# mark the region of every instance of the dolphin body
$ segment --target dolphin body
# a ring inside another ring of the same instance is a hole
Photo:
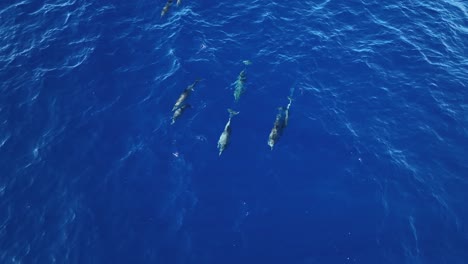
[[[221,155],[224,150],[225,150],[229,143],[231,131],[231,121],[232,117],[240,113],[238,112],[236,112],[231,109],[228,109],[229,114],[229,118],[228,121],[225,126],[224,130],[220,136],[218,143],[219,155]]]
[[[167,0],[167,1],[161,12],[161,17],[162,17],[169,11],[170,7],[172,4],[173,0]],[[179,1],[178,2],[179,4]]]
[[[245,91],[245,83],[247,79],[246,74],[246,67],[239,73],[239,74],[237,79],[234,84],[235,85],[234,96],[235,102],[238,102],[241,96]],[[250,65],[252,64],[251,61],[247,60],[242,61],[242,63],[246,66]]]
[[[289,102],[285,110],[281,106],[277,115],[272,129],[269,135],[268,144],[271,148],[272,151],[274,146],[281,136],[285,127],[288,125],[289,117],[289,112],[292,102],[292,98],[288,97]]]
[[[188,104],[184,104],[186,105],[182,105],[182,106],[177,108],[174,112],[173,117],[172,115],[172,120],[171,124],[172,126],[175,122],[177,118],[178,119],[182,114],[185,110],[186,108],[190,108],[191,106]]]
[[[247,79],[246,77],[245,70],[242,70],[239,74],[237,79],[235,83],[235,89],[234,94],[235,102],[238,102],[241,96],[245,91],[245,87],[244,85]]]
[[[195,85],[201,80],[196,80],[193,84],[188,86],[181,94],[173,107],[172,111],[174,112],[175,111],[180,107],[182,106],[182,105],[189,96],[194,90]]]

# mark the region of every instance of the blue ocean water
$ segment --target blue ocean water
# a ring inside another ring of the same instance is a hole
[[[178,7],[174,2],[166,16],[160,17],[166,0],[149,1],[9,0],[0,2],[0,263],[300,263],[468,263],[468,155],[468,3],[460,0],[382,2],[374,0],[346,1],[320,0],[291,1],[182,1]],[[291,94],[293,98],[288,125],[272,151],[266,143],[280,106],[285,107]],[[192,106],[171,126],[172,107],[185,88],[199,78],[203,79],[186,101]],[[230,144],[220,157],[216,145],[228,119],[228,107],[240,112],[232,119]],[[238,103],[234,103],[233,84],[244,67],[246,72],[245,92]],[[245,67],[243,60],[253,62]]]

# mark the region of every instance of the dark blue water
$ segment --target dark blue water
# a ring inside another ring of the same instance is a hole
[[[85,1],[77,0],[19,1],[8,0],[0,2],[0,263],[298,263],[468,263],[468,39],[468,2],[459,0],[421,1],[278,1],[184,1],[160,18],[165,1]],[[280,106],[286,107],[290,93],[293,97],[288,125],[272,151],[266,143]],[[199,78],[203,78],[187,101],[192,106],[171,126],[172,107],[183,90]],[[219,157],[216,143],[229,117],[227,107],[241,112],[232,118],[231,144]],[[238,103],[234,103],[233,84],[242,69],[246,68],[246,90]],[[253,63],[246,67],[241,61],[249,60]]]

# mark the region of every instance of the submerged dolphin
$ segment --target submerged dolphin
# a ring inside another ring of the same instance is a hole
[[[173,0],[167,0],[167,1],[161,12],[161,17],[162,17],[169,11],[170,7],[172,4]]]
[[[233,116],[239,114],[239,112],[236,112],[231,109],[228,109],[229,114],[229,118],[228,121],[225,126],[224,130],[220,136],[218,143],[219,155],[223,154],[222,153],[228,145],[231,132],[231,120]]]
[[[235,102],[238,102],[241,96],[245,91],[245,86],[244,86],[247,79],[246,76],[246,68],[239,73],[237,80],[234,82],[235,88],[234,94]],[[246,66],[250,65],[252,63],[248,60],[244,60],[243,63]]]
[[[173,107],[172,111],[176,111],[185,101],[188,97],[194,90],[195,85],[201,80],[197,79],[193,84],[188,86],[181,94]]]
[[[280,106],[279,111],[277,115],[272,129],[269,135],[268,144],[271,148],[272,151],[274,149],[273,148],[276,143],[282,134],[282,133],[284,129],[288,124],[289,118],[289,113],[290,107],[292,103],[292,98],[288,97],[289,102],[285,110],[281,107]]]
[[[237,79],[235,83],[235,89],[234,94],[235,102],[238,102],[241,96],[245,91],[245,87],[244,86],[246,79],[245,69],[244,68],[239,74]]]
[[[172,120],[171,125],[175,123],[176,119],[180,117],[187,107],[188,108],[192,107],[188,104],[184,104],[186,105],[182,105],[182,106],[177,108],[174,112],[173,117],[172,115]]]

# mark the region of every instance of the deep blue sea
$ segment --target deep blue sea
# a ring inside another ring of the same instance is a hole
[[[166,1],[1,0],[0,4],[0,264],[59,263],[254,264],[395,263],[468,264],[468,2],[464,0],[408,0],[386,1],[369,0],[237,1],[173,1],[167,14],[160,16]],[[292,96],[288,123],[272,150],[267,143],[280,107],[286,107]],[[183,114],[171,126],[172,108],[182,92],[197,79],[201,79],[187,99]],[[228,107],[240,113],[231,118],[230,143],[220,156],[216,144],[229,118]],[[245,91],[237,103],[234,99],[235,83],[242,69],[246,73]]]

